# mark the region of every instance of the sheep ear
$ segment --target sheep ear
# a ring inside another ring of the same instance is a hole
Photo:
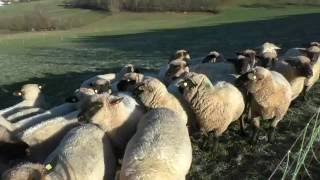
[[[118,104],[123,101],[124,97],[117,97],[113,98],[110,102],[111,105],[115,105]]]

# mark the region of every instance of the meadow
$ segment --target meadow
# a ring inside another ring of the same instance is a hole
[[[285,50],[291,47],[295,47],[307,42],[320,40],[320,7],[303,5],[264,6],[256,5],[239,5],[226,8],[218,14],[204,13],[176,13],[172,12],[152,13],[134,13],[124,12],[112,14],[106,12],[65,8],[61,5],[62,1],[52,0],[45,0],[24,4],[19,4],[0,8],[0,19],[15,16],[17,11],[21,14],[31,12],[36,8],[40,9],[52,18],[74,24],[71,29],[54,31],[34,32],[10,32],[0,30],[0,109],[19,101],[16,97],[12,97],[12,92],[17,89],[23,84],[32,82],[45,84],[44,93],[52,106],[62,103],[80,84],[84,80],[96,74],[115,72],[123,65],[129,63],[135,64],[147,71],[155,71],[162,65],[166,63],[170,55],[177,49],[188,49],[193,57],[203,57],[212,49],[220,51],[227,57],[235,56],[234,52],[248,48],[254,48],[266,41],[274,42]],[[285,174],[285,178],[292,178],[297,166],[295,161],[299,161],[308,144],[302,138],[314,138],[317,145],[313,144],[305,159],[303,166],[299,168],[299,179],[320,179],[320,173],[319,154],[320,128],[317,116],[311,119],[313,115],[319,111],[320,99],[320,84],[318,83],[308,95],[306,101],[299,101],[294,104],[285,118],[279,125],[277,140],[274,144],[269,144],[262,138],[259,145],[248,145],[248,139],[238,135],[238,127],[236,123],[222,138],[219,153],[213,156],[211,151],[205,152],[194,145],[194,159],[189,179],[268,179],[272,173],[298,137],[297,145],[292,148],[292,156],[288,157],[292,170],[286,166],[287,158],[273,177],[277,180]],[[311,157],[309,152],[314,152],[315,158]],[[304,134],[303,128],[309,131]],[[311,118],[310,125],[305,128]]]

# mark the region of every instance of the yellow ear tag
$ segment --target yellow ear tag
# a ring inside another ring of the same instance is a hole
[[[52,170],[53,166],[52,168],[51,164],[47,164],[45,167],[48,171]]]
[[[186,82],[184,82],[183,85],[185,87],[187,87],[188,83]]]

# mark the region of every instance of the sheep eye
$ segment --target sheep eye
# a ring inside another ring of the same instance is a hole
[[[90,83],[89,86],[92,87],[95,85],[92,83]]]

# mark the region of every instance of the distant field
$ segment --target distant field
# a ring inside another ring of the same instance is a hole
[[[170,54],[176,50],[182,48],[190,50],[192,56],[196,57],[203,56],[212,49],[220,51],[228,57],[233,56],[235,51],[247,48],[253,48],[266,41],[275,42],[285,49],[289,47],[298,46],[303,43],[320,39],[320,8],[311,6],[259,7],[244,7],[236,6],[225,9],[222,13],[217,15],[202,13],[125,13],[110,15],[106,13],[75,9],[65,9],[59,5],[61,1],[49,0],[0,8],[0,17],[12,16],[18,12],[32,11],[36,7],[43,7],[51,17],[72,20],[83,23],[82,27],[72,29],[64,31],[16,33],[0,33],[0,108],[5,107],[17,101],[10,93],[15,89],[27,82],[40,82],[46,84],[45,92],[51,104],[55,105],[60,103],[78,87],[81,81],[97,73],[114,71],[124,64],[131,63],[147,69],[155,69],[166,62]],[[203,158],[196,152],[193,168],[191,172],[193,177],[208,179],[216,177],[234,178],[241,174],[241,178],[258,179],[265,179],[272,171],[289,146],[307,121],[320,105],[320,88],[318,83],[311,93],[307,102],[298,102],[300,108],[292,108],[286,119],[280,127],[280,141],[275,146],[263,145],[257,150],[250,146],[246,146],[246,141],[235,135],[234,131],[226,135],[222,143],[228,144],[224,147],[229,153],[227,158],[221,157],[216,161],[207,157]],[[240,152],[245,154],[245,161],[242,165],[226,164],[235,158]],[[263,161],[256,162],[260,157]],[[204,167],[198,167],[201,163]],[[319,173],[315,177],[320,177]]]

